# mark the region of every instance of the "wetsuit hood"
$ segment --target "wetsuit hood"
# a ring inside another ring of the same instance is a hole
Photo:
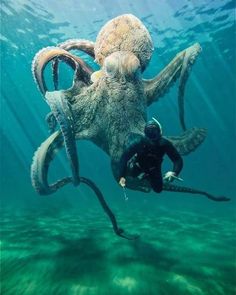
[[[162,135],[162,128],[160,123],[154,118],[151,119],[153,120],[148,121],[145,126],[144,132],[146,136],[147,137],[152,140],[156,140],[155,141],[160,139]]]

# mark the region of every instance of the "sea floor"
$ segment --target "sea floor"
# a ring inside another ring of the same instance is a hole
[[[120,225],[130,232],[140,233],[140,238],[134,241],[125,240],[114,235],[108,220],[100,210],[91,210],[85,214],[79,214],[74,212],[46,214],[39,211],[30,212],[22,211],[15,213],[3,209],[1,220],[1,294],[6,295],[114,295],[120,294],[149,295],[191,295],[230,295],[236,294],[236,262],[235,221],[227,218],[215,218],[197,215],[193,213],[160,209],[157,214],[145,214],[138,210],[132,212],[118,213],[118,218]]]

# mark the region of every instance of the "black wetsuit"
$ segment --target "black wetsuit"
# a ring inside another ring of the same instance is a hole
[[[182,169],[183,165],[183,161],[180,155],[176,149],[168,139],[162,137],[158,140],[154,141],[146,137],[140,137],[140,139],[130,145],[123,154],[120,161],[119,174],[119,178],[124,177],[125,179],[127,172],[127,168],[129,160],[133,159],[131,167],[130,167],[133,177],[137,177],[139,174],[144,173],[146,174],[154,191],[158,193],[162,191],[163,187],[163,183],[161,167],[164,155],[167,154],[173,163],[173,167],[172,171],[177,175],[179,174]]]

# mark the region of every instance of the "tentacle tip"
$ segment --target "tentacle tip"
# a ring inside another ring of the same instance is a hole
[[[222,201],[231,201],[231,198],[223,196],[222,196],[218,198]]]
[[[137,234],[132,234],[134,235],[126,233],[122,228],[118,228],[116,232],[117,235],[128,240],[135,240],[139,238],[141,236]]]
[[[218,202],[226,202],[232,200],[230,198],[223,196],[216,197],[209,195],[207,197],[212,200]]]

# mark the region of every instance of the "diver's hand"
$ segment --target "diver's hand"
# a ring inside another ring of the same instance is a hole
[[[119,181],[119,184],[123,187],[127,186],[126,185],[126,179],[123,177],[121,177]]]
[[[172,171],[168,171],[167,174],[166,172],[163,178],[163,180],[168,181],[166,182],[171,182],[176,179],[177,180],[182,181],[184,180],[176,176],[176,173]]]

